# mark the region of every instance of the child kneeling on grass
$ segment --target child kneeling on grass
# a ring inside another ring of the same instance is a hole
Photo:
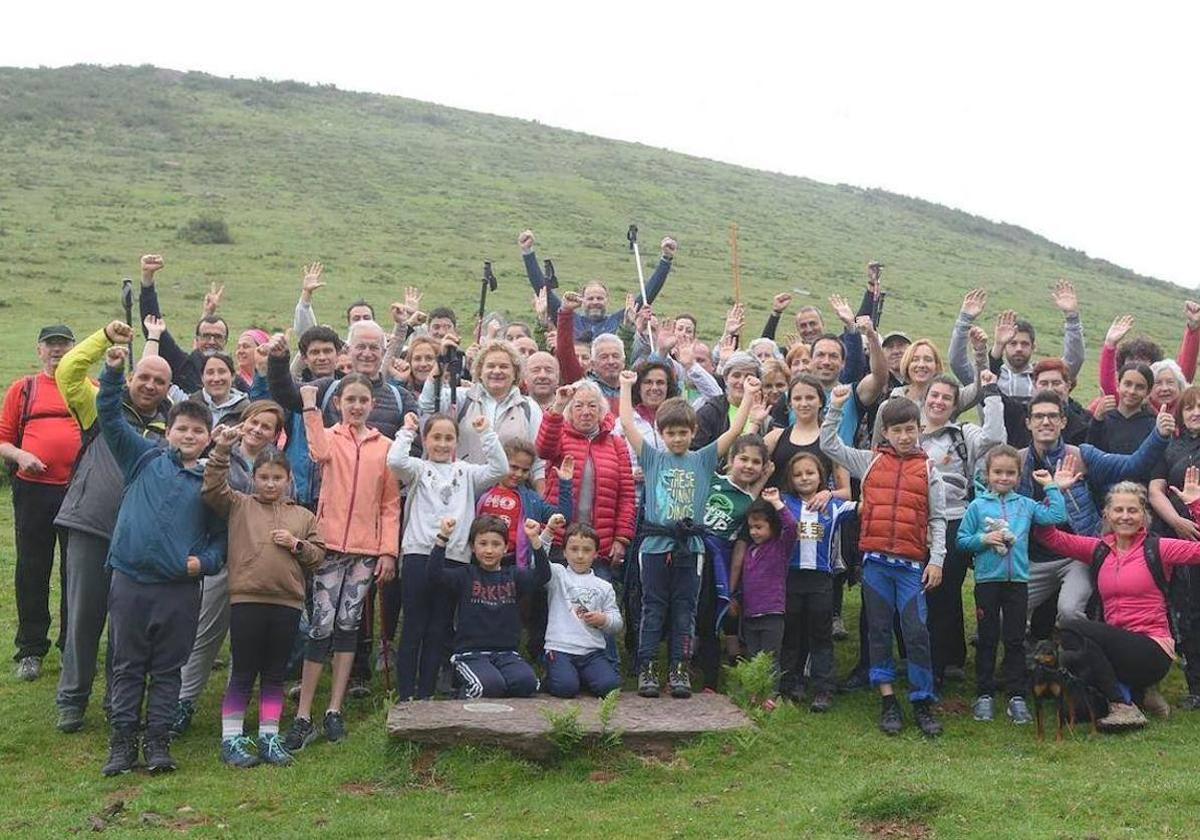
[[[214,434],[215,444],[205,468],[202,496],[206,504],[229,523],[228,571],[229,575],[231,670],[222,706],[221,760],[230,766],[248,768],[263,762],[284,767],[293,761],[278,732],[284,697],[283,682],[305,598],[305,574],[316,569],[324,559],[326,549],[318,534],[315,514],[290,500],[291,466],[286,454],[269,447],[258,455],[252,467],[253,495],[237,492],[229,486],[230,452],[240,438],[241,426],[220,428]],[[260,679],[259,732],[256,754],[250,750],[254,743],[243,731],[244,716],[256,679]]]
[[[123,416],[125,346],[109,347],[96,404],[102,433],[124,476],[125,492],[106,560],[113,573],[109,596],[109,625],[112,668],[110,710],[112,733],[109,758],[102,771],[107,777],[129,772],[137,763],[139,717],[146,701],[145,762],[150,773],[172,771],[178,768],[170,755],[168,730],[179,700],[182,668],[190,655],[197,629],[201,597],[200,576],[217,573],[224,561],[226,542],[224,524],[201,502],[202,470],[198,459],[210,440],[211,414],[205,405],[189,400],[174,405],[168,413],[165,448],[139,434]],[[117,337],[132,336],[127,326]]]
[[[547,691],[557,697],[572,698],[578,695],[581,687],[601,698],[621,685],[620,675],[606,655],[606,636],[615,636],[624,628],[613,585],[594,574],[592,567],[599,549],[599,538],[595,530],[586,524],[576,523],[566,530],[564,553],[567,565],[551,564],[551,579],[548,584],[549,616],[546,632],[545,651]]]
[[[920,445],[920,410],[913,401],[899,396],[886,402],[876,420],[882,426],[885,443],[873,451],[847,447],[837,435],[843,407],[852,394],[850,385],[835,386],[820,433],[821,450],[862,482],[859,544],[864,558],[862,584],[868,620],[870,679],[882,696],[880,727],[885,734],[896,735],[903,729],[903,716],[892,686],[895,680],[892,629],[898,611],[908,658],[908,678],[915,719],[923,734],[933,738],[943,731],[931,708],[936,699],[926,618],[925,591],[940,585],[945,554],[946,517],[943,481]]]
[[[446,558],[446,548],[455,532],[457,521],[448,517],[442,520],[429,560],[428,574],[431,585],[449,591],[457,601],[457,623],[452,660],[461,695],[469,699],[485,697],[528,697],[537,692],[539,683],[533,669],[519,654],[521,623],[518,602],[522,596],[546,585],[551,575],[547,550],[551,540],[550,531],[565,521],[556,513],[544,533],[536,520],[527,519],[522,527],[533,552],[533,566],[524,569],[503,565],[508,535],[508,524],[495,516],[481,516],[473,522],[468,535],[475,563],[467,565]]]
[[[974,555],[975,600],[978,631],[976,654],[977,697],[972,711],[976,721],[992,721],[994,713],[993,695],[996,691],[995,662],[998,643],[1003,637],[1005,651],[1002,667],[1004,689],[1009,695],[1007,714],[1015,724],[1029,724],[1033,719],[1025,702],[1026,672],[1024,640],[1026,633],[1027,593],[1030,576],[1029,539],[1033,525],[1060,525],[1069,521],[1063,490],[1075,483],[1076,459],[1069,453],[1053,477],[1046,469],[1033,472],[1031,477],[1045,489],[1045,504],[1014,492],[1022,476],[1019,452],[1011,446],[1001,445],[992,448],[984,458],[987,487],[969,506],[957,533],[958,550]]]

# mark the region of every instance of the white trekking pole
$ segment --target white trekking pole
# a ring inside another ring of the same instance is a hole
[[[637,239],[638,231],[636,224],[630,224],[627,234],[627,239],[634,256],[643,305],[649,305],[646,289],[643,268],[641,262]],[[647,323],[647,336],[650,348],[652,354],[656,352],[653,333],[653,327]]]

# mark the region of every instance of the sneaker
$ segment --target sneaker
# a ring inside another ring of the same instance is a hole
[[[64,706],[58,708],[58,713],[56,725],[57,730],[63,733],[74,733],[79,731],[83,728],[84,722],[84,709],[72,706]]]
[[[994,718],[994,702],[992,696],[988,695],[980,695],[975,701],[973,707],[973,719],[980,722],[991,722]]]
[[[1187,711],[1193,711],[1200,710],[1200,695],[1192,694],[1187,694],[1179,701],[1177,708]]]
[[[670,671],[668,678],[668,683],[671,696],[678,699],[686,699],[691,697],[692,692],[688,668],[685,663],[677,663]]]
[[[314,741],[320,735],[310,720],[296,716],[283,740],[284,747],[290,753],[298,752]]]
[[[1168,718],[1170,714],[1171,708],[1161,693],[1156,685],[1150,687],[1145,690],[1143,698],[1142,707],[1146,713],[1162,719]]]
[[[834,614],[832,621],[832,639],[835,641],[845,641],[849,636],[842,617],[840,614]]]
[[[343,716],[340,711],[335,711],[331,710],[326,712],[323,721],[323,728],[324,734],[327,740],[332,743],[337,743],[344,740],[347,736],[347,731]]]
[[[41,674],[42,658],[37,656],[25,656],[19,660],[16,670],[16,675],[19,680],[30,682],[37,680]]]
[[[260,735],[258,741],[258,750],[260,759],[265,763],[276,766],[290,766],[294,760],[291,754],[285,746],[283,740],[278,733],[267,735]]]
[[[371,694],[370,684],[368,679],[361,677],[355,677],[350,680],[347,693],[350,698],[358,700],[368,698]]]
[[[187,700],[180,700],[177,707],[174,719],[169,727],[169,735],[172,737],[177,737],[186,733],[189,729],[196,710],[195,702]]]
[[[880,722],[880,728],[886,735],[896,735],[900,733],[903,727],[903,715],[899,704],[894,695],[882,697],[882,706]]]
[[[942,726],[933,714],[931,701],[920,701],[913,704],[914,717],[919,728],[924,735],[931,738],[941,735],[943,731]]]
[[[1033,717],[1023,696],[1015,695],[1010,698],[1007,707],[1007,714],[1014,724],[1019,725],[1027,725],[1033,722]]]
[[[252,738],[242,735],[224,738],[221,743],[221,760],[228,766],[244,769],[254,767],[260,763],[260,758],[249,749],[255,744]]]
[[[134,732],[114,730],[110,739],[110,751],[108,759],[102,770],[104,776],[109,777],[127,773],[136,767],[138,755],[138,738]]]
[[[170,755],[169,748],[170,738],[166,735],[160,736],[147,736],[143,744],[143,753],[147,769],[151,773],[171,772],[177,770],[178,766]]]
[[[288,688],[286,694],[288,699],[294,702],[299,700],[302,688],[301,683],[297,681],[291,684]]]
[[[855,668],[838,687],[839,692],[846,693],[865,689],[870,686],[870,679],[867,671]]]
[[[815,713],[826,713],[832,708],[833,702],[833,697],[831,693],[827,691],[821,691],[816,693],[810,706],[810,712]]]
[[[643,697],[648,698],[657,698],[660,694],[660,687],[659,682],[656,676],[653,663],[647,662],[640,670],[638,676],[638,694]]]
[[[1136,705],[1123,703],[1110,703],[1107,715],[1097,721],[1097,727],[1107,731],[1117,731],[1143,728],[1148,721]]]

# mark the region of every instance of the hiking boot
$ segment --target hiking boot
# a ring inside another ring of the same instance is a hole
[[[347,729],[341,712],[331,710],[326,712],[323,721],[323,728],[324,734],[327,740],[332,743],[337,743],[344,740],[347,736]]]
[[[832,639],[835,641],[845,641],[849,636],[842,617],[840,614],[834,614],[832,621]]]
[[[975,701],[973,707],[973,719],[980,722],[991,722],[994,718],[994,702],[992,696],[988,695],[980,695]]]
[[[1147,720],[1136,705],[1124,703],[1110,703],[1107,715],[1097,721],[1097,726],[1101,729],[1107,731],[1116,731],[1138,729],[1146,726]]]
[[[657,698],[660,694],[660,685],[656,676],[653,663],[647,662],[640,670],[638,676],[638,694],[643,697],[648,698]]]
[[[102,770],[104,776],[109,777],[127,773],[137,766],[138,750],[138,739],[136,734],[131,731],[114,730],[110,739],[110,751],[108,759]]]
[[[1157,685],[1149,687],[1145,690],[1142,703],[1141,705],[1145,712],[1155,717],[1164,719],[1169,717],[1171,708],[1158,689]]]
[[[883,697],[880,724],[881,731],[888,735],[896,735],[900,733],[903,727],[903,715],[899,704],[894,695]]]
[[[290,766],[294,760],[292,756],[285,746],[282,737],[277,733],[266,735],[260,735],[258,741],[258,749],[260,760],[265,763],[276,766]]]
[[[288,688],[286,694],[288,699],[294,702],[300,699],[302,687],[300,682],[297,681],[291,684]]]
[[[296,717],[283,740],[284,747],[290,753],[298,752],[314,741],[319,735],[318,731],[309,719]]]
[[[350,680],[347,693],[350,698],[358,700],[368,698],[371,694],[370,684],[368,679],[361,677],[355,677]]]
[[[819,714],[828,712],[832,708],[833,702],[833,695],[828,691],[820,691],[816,693],[810,706],[810,712]]]
[[[847,693],[865,689],[870,686],[869,673],[865,670],[855,668],[838,687],[838,691],[842,693]]]
[[[180,700],[177,707],[174,718],[169,727],[169,733],[170,737],[177,737],[186,733],[189,729],[196,710],[195,702],[188,700]]]
[[[58,713],[56,725],[57,730],[63,733],[74,733],[80,731],[84,725],[84,709],[73,706],[63,706],[58,708]]]
[[[1019,695],[1013,695],[1009,700],[1007,707],[1007,714],[1014,724],[1019,725],[1027,725],[1033,722],[1033,717],[1030,712],[1024,697]]]
[[[16,675],[19,680],[30,682],[37,680],[41,674],[42,658],[37,656],[26,656],[21,658],[16,669]]]
[[[1182,698],[1178,704],[1177,708],[1187,711],[1193,711],[1200,710],[1200,695],[1192,694],[1189,693]]]
[[[245,769],[257,766],[260,762],[259,756],[255,755],[250,749],[254,744],[254,740],[244,735],[240,735],[226,738],[221,741],[221,760],[228,766]]]
[[[143,745],[143,753],[147,769],[151,773],[171,772],[177,770],[178,766],[170,755],[169,748],[170,739],[168,735],[164,734],[159,736],[147,736]]]
[[[671,696],[678,699],[686,699],[691,697],[692,693],[689,670],[685,663],[677,663],[670,671],[668,678],[668,683]]]
[[[942,734],[943,730],[942,726],[933,714],[931,701],[917,701],[913,706],[914,717],[919,728],[926,737],[936,737]]]

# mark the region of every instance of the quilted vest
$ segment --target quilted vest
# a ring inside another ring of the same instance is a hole
[[[887,449],[880,449],[864,480],[862,490],[860,548],[863,552],[880,552],[914,561],[924,562],[928,560],[929,484],[929,462],[924,453],[902,458]]]

